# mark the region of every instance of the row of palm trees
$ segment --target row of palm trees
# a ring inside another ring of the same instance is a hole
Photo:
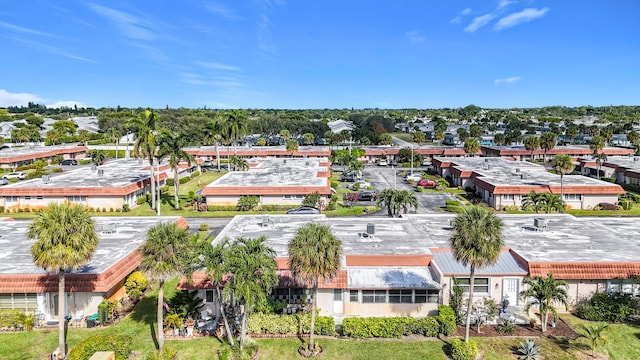
[[[244,344],[248,314],[256,304],[266,301],[266,297],[277,283],[275,251],[267,246],[265,237],[252,239],[241,238],[232,242],[225,239],[214,246],[209,242],[189,233],[188,229],[172,223],[164,223],[151,228],[146,235],[146,242],[138,249],[142,256],[140,268],[151,279],[158,282],[157,313],[157,338],[160,353],[164,350],[163,307],[165,282],[176,277],[185,276],[190,280],[194,272],[204,269],[210,282],[215,286],[219,305],[230,299],[242,299],[233,305],[241,309],[242,317],[239,341],[241,351]],[[98,237],[95,229],[96,225],[84,207],[69,203],[51,203],[46,210],[39,213],[29,227],[28,238],[36,240],[30,251],[35,265],[58,275],[58,289],[59,299],[65,299],[65,274],[89,263],[98,246]],[[313,298],[311,318],[311,336],[308,349],[314,349],[314,336],[317,290],[320,283],[329,281],[338,274],[342,250],[341,243],[332,233],[328,226],[315,223],[311,223],[298,229],[289,246],[289,264],[293,278],[301,284],[313,288]],[[59,321],[59,348],[62,353],[66,350],[66,341],[64,321]],[[220,310],[226,325],[228,342],[233,346],[234,339],[222,304]],[[58,314],[65,315],[65,302],[58,302]]]

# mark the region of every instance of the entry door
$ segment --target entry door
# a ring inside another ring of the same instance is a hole
[[[344,309],[343,300],[343,289],[334,289],[333,304],[333,313],[336,314],[343,314],[343,307]]]
[[[520,280],[517,278],[503,278],[503,292],[502,296],[503,298],[507,297],[510,305],[518,305],[519,301],[519,284]]]

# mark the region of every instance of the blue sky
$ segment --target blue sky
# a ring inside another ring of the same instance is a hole
[[[249,108],[455,108],[473,104],[487,108],[562,106],[640,105],[640,2],[632,0],[592,1],[528,1],[333,0],[161,1],[88,1],[0,0],[0,106],[19,105],[32,101],[50,106],[85,106]]]

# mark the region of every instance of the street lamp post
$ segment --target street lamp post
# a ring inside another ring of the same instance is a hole
[[[413,175],[413,162],[414,158],[413,151],[413,146],[411,146],[411,175]]]
[[[157,204],[157,215],[160,216],[161,214],[161,199],[160,178],[160,159],[157,159],[157,168],[156,175],[158,178],[157,186],[158,190],[157,197],[158,200],[156,206]],[[155,179],[152,180],[155,181]]]

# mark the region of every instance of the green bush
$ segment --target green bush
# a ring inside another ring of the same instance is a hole
[[[148,287],[148,280],[144,274],[139,271],[135,271],[129,275],[125,281],[124,285],[127,295],[131,298],[136,299],[140,297]]]
[[[597,293],[593,295],[588,304],[584,304],[580,305],[576,308],[575,315],[586,320],[597,321],[620,322],[626,319],[634,310],[637,306],[637,300],[636,300],[628,294],[612,293],[614,294],[602,293]]]
[[[513,320],[507,319],[501,319],[497,326],[496,325],[496,330],[500,333],[506,335],[512,335],[515,331],[515,323]]]
[[[621,199],[619,202],[620,207],[624,210],[631,210],[633,207],[633,201],[630,199]]]
[[[447,211],[454,213],[461,213],[463,210],[464,209],[460,206],[447,205],[446,208]]]
[[[122,207],[122,212],[129,212],[130,210],[129,204],[123,204]]]
[[[439,305],[438,308],[439,313],[436,317],[440,327],[439,332],[441,334],[448,336],[455,333],[457,327],[455,310],[449,306],[445,305]]]
[[[461,205],[460,201],[451,199],[447,200],[446,201],[446,206],[461,206]]]
[[[184,184],[188,182],[189,180],[190,182],[190,177],[183,177],[181,178],[180,178],[179,182],[180,184]]]
[[[451,354],[451,358],[454,360],[475,360],[477,356],[478,352],[477,345],[474,340],[470,340],[467,344],[461,339],[456,338],[450,341],[452,353]]]
[[[14,309],[0,309],[0,327],[20,327],[23,323],[25,319],[25,315],[23,311],[18,310]]]
[[[209,225],[206,223],[201,223],[199,227],[199,231],[209,231]]]
[[[81,165],[86,165],[91,163],[91,160],[90,159],[87,159],[83,160],[79,160],[78,164]]]
[[[141,205],[149,201],[148,193],[144,195],[137,198],[136,203],[139,205]]]
[[[192,179],[200,175],[200,172],[198,171],[194,171],[194,172],[190,174],[190,178]]]
[[[124,335],[96,335],[86,339],[71,350],[68,356],[68,360],[88,360],[95,352],[102,351],[114,351],[117,360],[123,360],[128,358],[131,351],[132,340],[130,336]]]
[[[168,186],[174,186],[175,182],[176,181],[172,178],[168,178],[165,180],[165,184]]]
[[[99,320],[101,324],[105,324],[113,322],[117,316],[121,306],[119,301],[115,300],[108,300],[104,299],[98,306]]]
[[[407,335],[418,334],[429,336],[437,336],[440,326],[437,320],[430,318],[392,317],[369,317],[367,318],[347,318],[343,320],[342,331],[344,335],[354,338],[400,338]]]
[[[255,209],[259,202],[259,197],[254,195],[241,195],[237,203],[237,210],[242,211],[250,211],[254,209]]]
[[[247,333],[252,334],[288,334],[293,335],[298,334],[300,330],[304,333],[309,333],[310,329],[310,314],[306,314],[301,316],[297,315],[271,314],[255,313],[250,315],[247,324]],[[320,316],[316,316],[316,320],[314,333],[318,335],[334,335],[335,331],[335,325],[333,317]]]

